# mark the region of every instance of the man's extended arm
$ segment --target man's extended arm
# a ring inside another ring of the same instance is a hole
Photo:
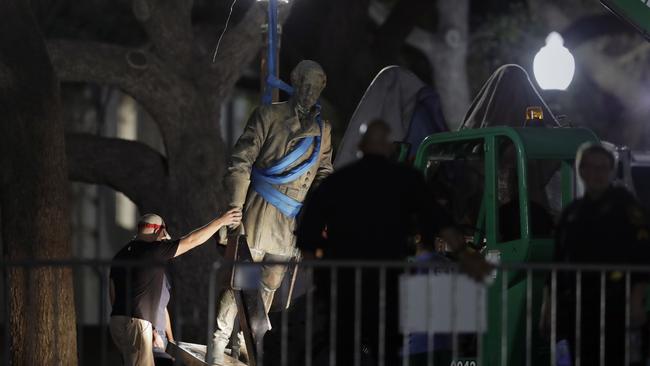
[[[222,226],[231,225],[238,225],[241,221],[242,214],[240,209],[236,208],[230,210],[225,214],[220,217],[213,220],[206,225],[193,231],[181,238],[178,247],[174,256],[175,257],[179,256],[192,249],[204,243],[214,235]]]

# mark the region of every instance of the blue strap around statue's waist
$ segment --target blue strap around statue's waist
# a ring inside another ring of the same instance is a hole
[[[255,191],[259,194],[269,203],[275,207],[285,215],[291,218],[296,217],[302,207],[302,203],[292,198],[277,190],[273,185],[283,185],[294,181],[298,179],[310,169],[316,163],[320,151],[322,128],[322,123],[319,117],[317,120],[321,134],[315,137],[311,136],[303,138],[294,150],[271,166],[263,169],[253,167],[251,175],[252,184]],[[308,159],[287,171],[284,171],[303,157],[312,145],[314,147]]]

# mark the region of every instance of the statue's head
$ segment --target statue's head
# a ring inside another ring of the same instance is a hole
[[[316,62],[309,60],[303,60],[295,67],[291,73],[291,83],[294,88],[294,92],[293,99],[303,108],[308,109],[314,106],[326,84],[326,75],[322,67]]]

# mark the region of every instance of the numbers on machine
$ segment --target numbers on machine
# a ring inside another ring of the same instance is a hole
[[[451,366],[477,366],[477,365],[476,361],[452,361],[450,365]]]

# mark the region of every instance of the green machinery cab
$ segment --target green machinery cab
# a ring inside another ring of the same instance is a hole
[[[589,141],[595,142],[599,140],[592,131],[582,128],[534,128],[488,127],[433,134],[427,137],[417,151],[415,166],[430,180],[435,179],[440,171],[453,172],[457,181],[447,184],[461,191],[460,198],[469,203],[460,208],[461,218],[464,212],[472,231],[470,235],[475,245],[481,249],[489,260],[502,263],[524,263],[547,262],[552,259],[553,241],[550,234],[537,238],[531,223],[531,205],[542,205],[556,215],[574,198],[574,158],[580,145]],[[533,364],[549,364],[549,344],[540,338],[538,330],[539,311],[546,275],[541,273],[514,272],[497,273],[488,290],[488,330],[479,343],[482,356],[479,365],[524,365],[530,356]],[[517,173],[510,173],[511,192],[518,192],[514,212],[518,212],[519,234],[517,238],[504,238],[500,232],[499,215],[503,200],[504,177],[508,171]],[[531,303],[527,303],[527,290],[530,281]],[[531,311],[532,317],[526,318],[526,311]],[[546,195],[546,202],[537,202]],[[468,192],[462,192],[463,187],[469,187]],[[539,187],[541,181],[545,187]],[[461,220],[456,212],[456,219]]]

